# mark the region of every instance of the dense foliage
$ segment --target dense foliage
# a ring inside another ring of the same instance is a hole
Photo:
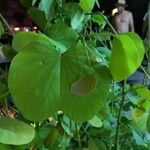
[[[124,149],[145,150],[150,149],[150,117],[149,113],[150,103],[150,91],[145,85],[141,84],[132,85],[128,83],[128,77],[134,73],[141,65],[145,52],[143,42],[136,33],[130,33],[117,34],[105,15],[100,12],[92,12],[94,5],[100,7],[97,0],[81,0],[77,2],[62,0],[21,0],[22,5],[26,7],[28,13],[33,21],[39,28],[39,32],[20,32],[13,34],[13,39],[11,44],[3,45],[3,52],[7,58],[11,63],[9,70],[5,68],[0,68],[0,104],[1,108],[0,119],[0,149],[5,150],[23,150],[27,149],[32,150],[64,150],[69,149],[106,150]],[[0,21],[0,36],[6,34],[3,25],[7,25],[1,16],[2,24]],[[148,78],[148,73],[144,70]]]

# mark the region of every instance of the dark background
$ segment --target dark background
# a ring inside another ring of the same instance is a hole
[[[0,0],[0,12],[4,15],[7,20],[9,24],[11,24],[15,25],[19,23],[19,25],[26,25],[30,24],[31,21],[30,21],[29,17],[24,15],[25,13],[25,9],[19,4],[19,0]],[[141,30],[143,23],[143,18],[147,10],[148,4],[148,0],[126,0],[127,4],[128,4],[128,8],[127,9],[131,11],[133,13],[135,26],[135,31],[139,34],[141,35]],[[101,9],[100,7],[100,9],[96,7],[95,6],[95,11],[105,10],[106,15],[110,15],[113,8],[115,8],[115,3],[118,1],[116,0],[100,0]]]

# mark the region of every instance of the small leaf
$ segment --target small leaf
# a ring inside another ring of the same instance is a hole
[[[91,16],[93,17],[91,18],[93,22],[94,22],[101,26],[102,30],[105,26],[106,24],[106,21],[103,19],[105,18],[102,18],[106,16],[104,16],[102,17],[100,14],[95,14]]]
[[[55,17],[55,9],[54,11],[55,7],[54,4],[54,0],[41,0],[39,4],[39,7],[38,7],[42,12],[43,10],[45,14],[47,19],[51,20],[52,19]]]
[[[85,96],[92,92],[96,86],[96,82],[97,84],[96,78],[92,75],[88,74],[84,74],[86,75],[81,76],[78,80],[73,83],[71,87],[71,91],[74,95],[79,96]]]
[[[146,124],[147,126],[147,121],[149,113],[146,112],[140,108],[136,108],[132,110],[132,119],[136,127],[137,128],[139,128],[137,129],[143,132],[145,132],[147,128]]]
[[[35,131],[34,128],[22,122],[15,119],[5,118],[0,118],[0,142],[4,144],[19,145],[26,144],[32,141],[35,135]]]
[[[89,119],[89,123],[93,126],[98,128],[102,127],[102,121],[96,116],[94,116],[90,121]]]
[[[86,12],[86,13],[91,11],[93,9],[95,2],[95,0],[80,0],[80,5],[84,12]]]
[[[139,36],[135,33],[125,33],[115,37],[112,44],[112,54],[110,60],[109,68],[115,81],[121,81],[127,78],[133,73],[137,70],[141,63],[143,59],[144,55],[144,47],[142,41]]]

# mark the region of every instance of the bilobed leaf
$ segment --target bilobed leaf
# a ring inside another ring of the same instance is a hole
[[[86,12],[86,13],[91,11],[93,9],[95,2],[95,0],[80,0],[80,5],[84,12]]]
[[[47,22],[46,16],[44,12],[37,8],[33,7],[32,7],[28,9],[28,13],[31,18],[36,25],[43,31],[45,31],[46,26]]]
[[[82,43],[80,42],[73,46],[68,50],[62,54],[58,51],[51,45],[45,41],[40,41],[36,42],[32,42],[16,55],[12,62],[10,67],[9,78],[8,82],[10,91],[16,105],[24,116],[29,120],[40,121],[45,119],[59,110],[61,110],[69,117],[73,120],[80,122],[88,120],[92,118],[100,109],[105,102],[111,81],[111,77],[109,72],[107,68],[97,65],[94,67],[89,67],[88,61],[86,55],[86,51]],[[78,96],[72,93],[71,87],[83,74],[90,74],[91,76],[90,82],[93,88],[90,87],[84,96]],[[95,79],[97,80],[97,84],[95,84]]]
[[[35,135],[35,131],[34,128],[22,122],[15,119],[5,118],[0,118],[0,142],[4,144],[19,145],[26,144],[32,141]]]
[[[143,59],[144,55],[144,47],[141,40],[137,34],[135,33],[124,33],[124,34],[116,36],[113,41],[112,50],[112,54],[110,60],[109,68],[115,81],[119,81],[123,80],[127,78],[133,73],[137,70],[141,63]]]
[[[36,40],[41,40],[45,41],[50,42],[50,39],[46,36],[43,34],[31,32],[19,32],[14,36],[12,44],[13,49],[14,49],[18,52],[21,50],[31,42],[38,41]]]
[[[71,87],[71,91],[74,95],[79,96],[85,96],[89,94],[91,93],[89,92],[92,92],[96,86],[96,84],[97,82],[95,77],[89,74],[84,74],[86,75],[81,76],[78,80],[73,83]]]
[[[2,22],[0,20],[0,39],[1,37],[4,33],[4,28]]]

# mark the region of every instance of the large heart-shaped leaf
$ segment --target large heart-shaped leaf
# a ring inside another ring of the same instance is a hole
[[[35,43],[34,42],[25,47],[24,50],[17,54],[12,63],[10,68],[9,79],[9,87],[12,95],[14,99],[15,103],[25,117],[28,119],[36,121],[40,121],[47,118],[58,110],[62,110],[68,116],[74,120],[80,122],[85,121],[93,117],[97,113],[104,103],[107,96],[108,91],[111,77],[109,71],[104,67],[100,67],[100,65],[93,67],[89,67],[84,46],[80,42],[75,45],[65,53],[61,54],[52,46],[48,42],[44,41],[40,41]],[[75,87],[79,86],[79,84],[83,86],[78,90]],[[85,74],[86,78],[82,78]],[[80,82],[77,81],[80,79]]]
[[[80,5],[84,12],[88,12],[92,10],[94,6],[95,2],[95,0],[80,0]]]
[[[113,41],[112,51],[112,55],[111,55],[109,67],[113,77],[115,81],[119,81],[123,80],[127,78],[133,73],[135,72],[140,65],[143,59],[144,55],[144,47],[142,41],[138,35],[134,33],[125,33],[115,37]]]
[[[35,131],[34,128],[20,121],[14,119],[6,118],[1,118],[0,121],[0,142],[4,144],[19,145],[26,144],[32,141],[35,135]]]

